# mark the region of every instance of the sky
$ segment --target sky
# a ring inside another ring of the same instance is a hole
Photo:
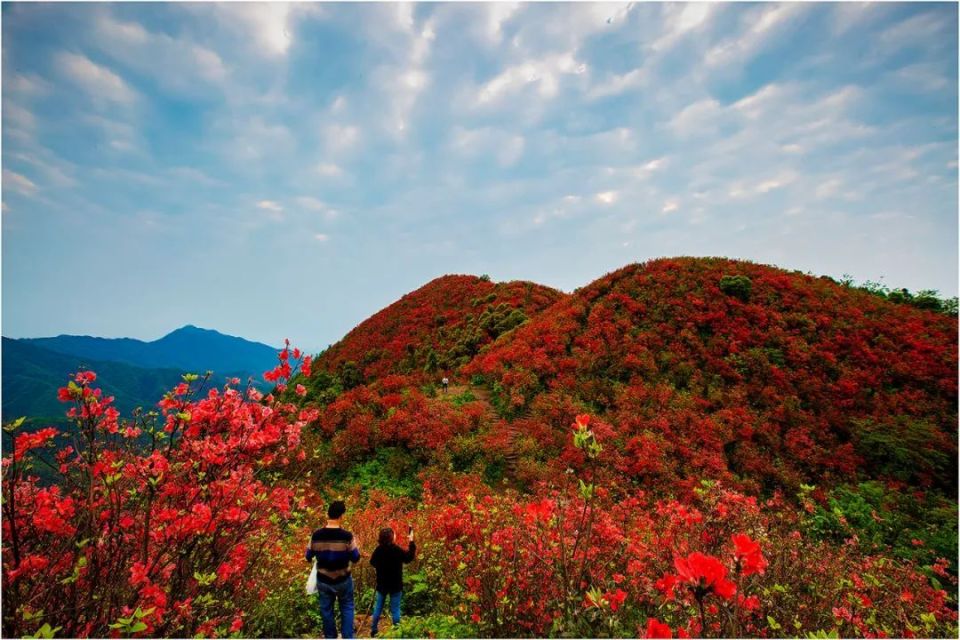
[[[2,330],[11,337],[77,334],[154,339],[188,323],[276,345],[285,339],[317,351],[386,305],[438,276],[450,273],[488,274],[495,280],[530,280],[570,291],[626,264],[666,256],[730,256],[811,273],[958,294],[957,4],[507,4],[36,4],[2,4]]]

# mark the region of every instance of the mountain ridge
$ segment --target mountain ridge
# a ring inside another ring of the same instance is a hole
[[[219,374],[232,373],[259,377],[261,373],[274,365],[278,348],[189,324],[172,331],[152,342],[131,338],[106,338],[94,336],[62,334],[55,337],[31,338],[20,338],[22,342],[64,354],[103,361],[119,362],[145,368],[174,368],[201,373],[211,370]]]

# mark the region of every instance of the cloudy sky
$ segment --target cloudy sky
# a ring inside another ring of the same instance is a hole
[[[388,303],[442,273],[488,274],[495,280],[528,279],[569,291],[629,262],[674,255],[726,255],[812,272],[956,294],[958,253],[957,178],[957,4],[339,4],[126,4],[3,4],[2,334],[17,337],[74,333],[154,339],[187,322],[274,344],[285,338],[318,350]]]

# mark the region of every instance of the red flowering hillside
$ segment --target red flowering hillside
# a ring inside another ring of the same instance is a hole
[[[957,637],[957,320],[924,297],[884,296],[805,275],[726,259],[672,259],[625,267],[568,296],[530,283],[493,284],[481,278],[450,276],[435,280],[369,319],[316,360],[288,346],[264,378],[276,387],[267,395],[190,376],[158,402],[159,412],[122,417],[90,372],[78,372],[58,393],[74,429],[26,429],[22,419],[3,425],[8,454],[3,458],[3,636],[320,637],[317,603],[304,595],[304,547],[333,499],[347,500],[346,526],[359,538],[363,557],[353,570],[359,637],[368,635],[376,572],[366,562],[382,527],[417,531],[417,560],[405,570],[402,623],[382,631],[385,637]],[[447,371],[455,381],[447,391],[434,384]]]
[[[680,258],[631,265],[602,278],[559,302],[473,359],[464,372],[483,375],[503,416],[553,428],[539,429],[538,447],[551,443],[555,453],[563,450],[565,439],[557,406],[586,407],[617,428],[608,435],[617,452],[615,465],[628,476],[653,485],[697,483],[702,476],[735,481],[752,490],[847,479],[854,473],[951,490],[956,480],[957,424],[957,318],[896,303],[832,281],[737,260]]]
[[[483,347],[500,335],[516,327],[563,297],[562,292],[534,283],[521,281],[494,283],[487,278],[462,275],[448,275],[436,279],[408,294],[360,324],[317,359],[317,368],[333,372],[351,362],[359,368],[347,375],[358,375],[363,379],[374,379],[391,373],[406,374],[418,372],[451,371],[466,363]]]

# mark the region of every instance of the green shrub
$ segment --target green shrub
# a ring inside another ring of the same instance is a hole
[[[722,292],[726,294],[739,299],[744,302],[748,301],[751,293],[752,283],[750,279],[745,276],[738,275],[736,276],[722,276],[719,282],[719,287]]]

